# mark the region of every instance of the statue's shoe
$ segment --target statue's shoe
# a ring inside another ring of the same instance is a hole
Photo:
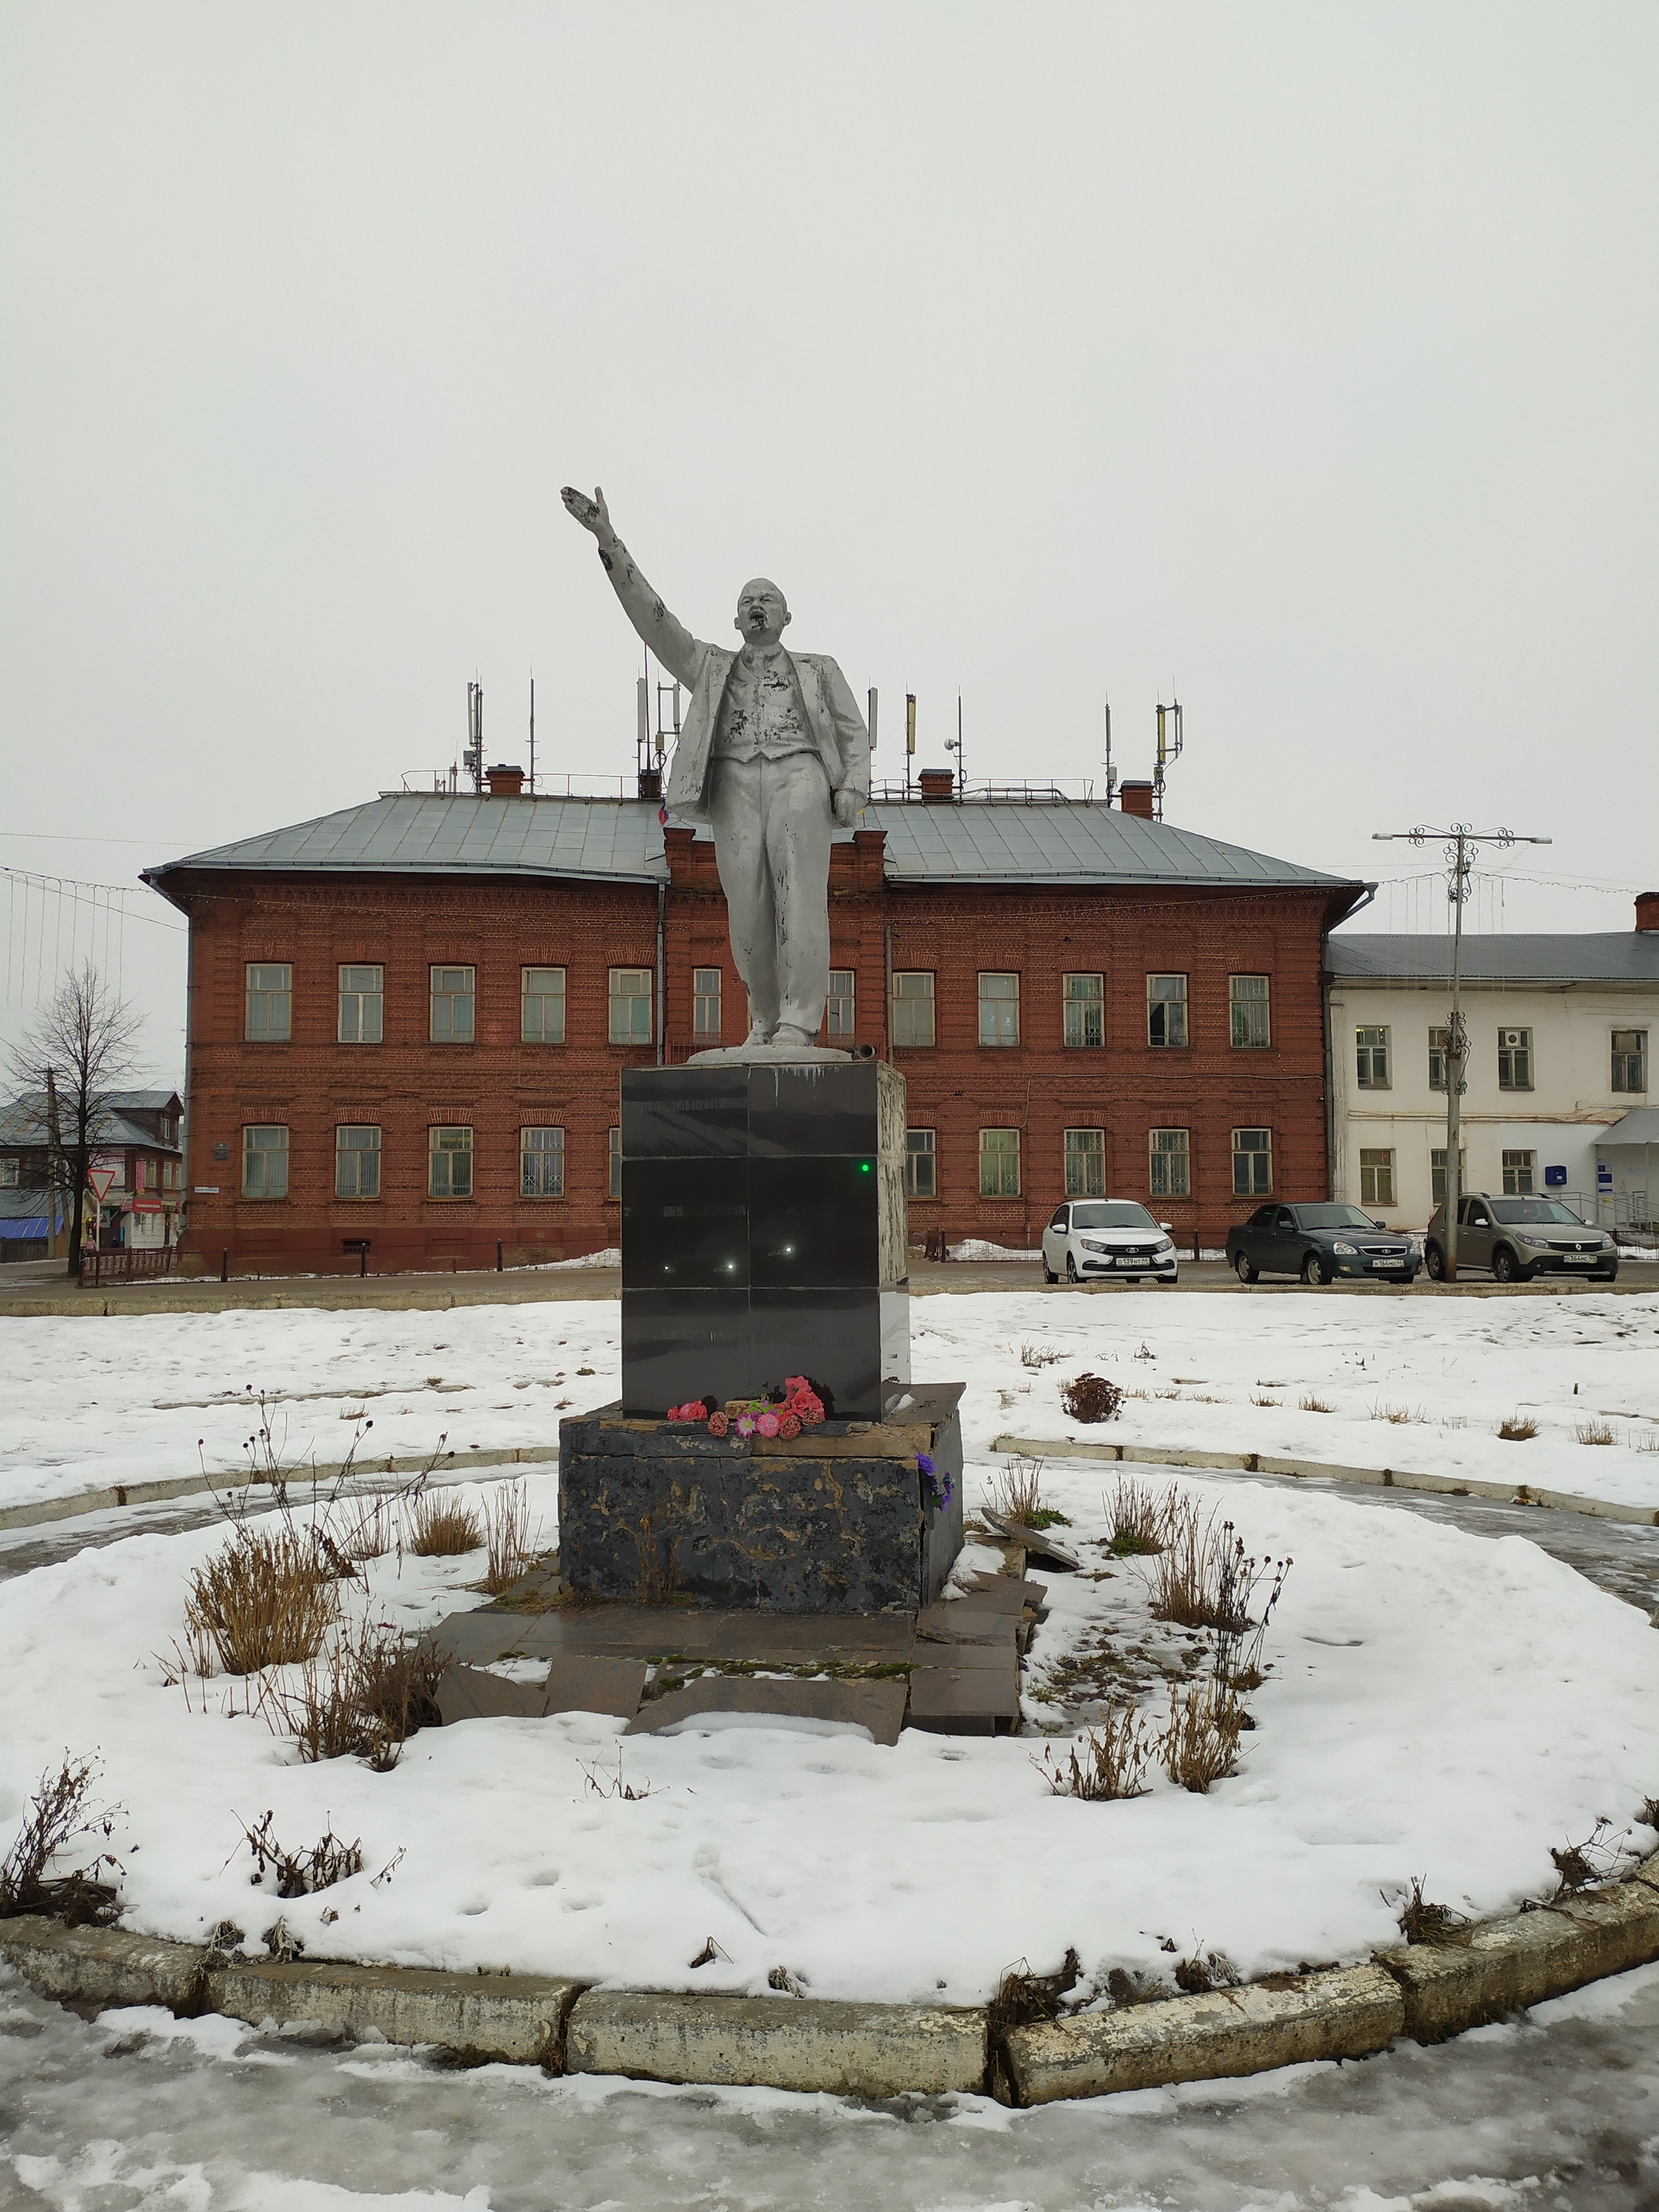
[[[811,1045],[815,1042],[804,1029],[791,1024],[781,1023],[774,1031],[770,1042],[780,1046],[799,1047]]]
[[[749,1047],[764,1045],[771,1042],[771,1032],[763,1023],[757,1021],[752,1024],[744,1043]]]

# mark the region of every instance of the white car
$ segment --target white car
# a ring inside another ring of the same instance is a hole
[[[1074,1284],[1092,1277],[1138,1282],[1144,1277],[1174,1285],[1178,1276],[1176,1249],[1167,1233],[1170,1224],[1158,1222],[1138,1202],[1100,1199],[1071,1201],[1058,1207],[1042,1236],[1044,1281],[1053,1284],[1062,1275]]]

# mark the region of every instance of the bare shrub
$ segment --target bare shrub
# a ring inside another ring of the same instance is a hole
[[[1615,1876],[1628,1854],[1620,1837],[1610,1838],[1611,1823],[1604,1818],[1598,1820],[1590,1835],[1579,1844],[1549,1850],[1559,1880],[1553,1903]]]
[[[1603,1446],[1610,1446],[1615,1443],[1615,1434],[1610,1424],[1597,1419],[1590,1419],[1577,1424],[1576,1430],[1577,1439],[1581,1444]]]
[[[442,1492],[422,1491],[412,1500],[409,1510],[407,1549],[418,1557],[457,1557],[483,1547],[484,1530],[476,1512],[464,1502]]]
[[[1046,1975],[1034,1973],[1024,1959],[1005,1969],[988,2009],[988,2027],[992,2050],[1000,2052],[1009,2033],[1018,2027],[1055,2019],[1066,1996],[1079,1984],[1082,1963],[1075,1948],[1068,1948],[1060,1970]]]
[[[1155,1554],[1163,1550],[1166,1539],[1170,1509],[1175,1492],[1159,1498],[1143,1482],[1120,1476],[1106,1510],[1111,1523],[1111,1534],[1108,1548],[1117,1557]]]
[[[643,1802],[652,1795],[653,1786],[649,1780],[637,1785],[624,1778],[622,1753],[619,1746],[617,1756],[617,1768],[614,1777],[601,1773],[598,1769],[582,1765],[585,1787],[587,1792],[597,1798],[625,1802]]]
[[[1534,1438],[1539,1434],[1539,1425],[1529,1417],[1522,1416],[1517,1412],[1502,1420],[1495,1431],[1499,1439],[1509,1441],[1527,1441]]]
[[[122,1808],[92,1808],[88,1797],[100,1770],[95,1758],[76,1758],[66,1750],[57,1774],[46,1769],[26,1808],[21,1826],[0,1865],[0,1919],[24,1914],[48,1914],[64,1918],[70,1926],[113,1919],[118,1902],[113,1887],[97,1879],[102,1869],[118,1874],[125,1871],[111,1853],[100,1851],[87,1866],[55,1878],[47,1878],[47,1866],[72,1844],[95,1836],[110,1840]]]
[[[235,1527],[219,1553],[190,1573],[185,1610],[186,1628],[192,1639],[207,1638],[227,1674],[250,1674],[269,1666],[300,1663],[315,1657],[338,1613],[337,1577],[309,1533],[288,1523],[267,1530],[243,1522]]]
[[[1649,1431],[1638,1439],[1633,1447],[1638,1452],[1644,1454],[1659,1454],[1659,1431]]]
[[[1406,1425],[1421,1417],[1407,1406],[1377,1401],[1370,1408],[1370,1418],[1374,1421],[1381,1421],[1394,1425]]]
[[[1252,1405],[1260,1407],[1275,1407],[1282,1404],[1282,1401],[1266,1395],[1252,1393],[1249,1401]]]
[[[529,1499],[525,1482],[520,1478],[494,1487],[487,1500],[484,1532],[488,1557],[486,1571],[479,1587],[497,1596],[520,1581],[535,1559],[529,1533]]]
[[[333,1636],[326,1650],[305,1662],[291,1684],[268,1684],[260,1705],[270,1727],[293,1740],[302,1762],[313,1763],[356,1755],[377,1771],[388,1771],[398,1764],[405,1741],[422,1726],[437,1723],[436,1688],[449,1656],[428,1644],[409,1644],[400,1629],[389,1623],[368,1621]]]
[[[1213,1783],[1235,1772],[1239,1741],[1246,1717],[1231,1691],[1211,1680],[1190,1687],[1183,1693],[1178,1686],[1171,1685],[1170,1719],[1159,1747],[1161,1761],[1170,1779],[1189,1791],[1206,1795]]]
[[[1054,1795],[1095,1802],[1122,1801],[1146,1794],[1145,1774],[1155,1747],[1149,1726],[1132,1704],[1110,1703],[1100,1721],[1085,1730],[1062,1760],[1050,1747],[1035,1764]]]
[[[1006,1460],[992,1494],[991,1508],[1000,1518],[1029,1526],[1036,1525],[1037,1517],[1044,1512],[1041,1494],[1042,1460],[1012,1456]]]
[[[346,1844],[328,1827],[315,1844],[291,1852],[270,1833],[274,1812],[268,1810],[258,1822],[243,1824],[245,1838],[256,1859],[256,1870],[251,1880],[255,1887],[263,1884],[269,1871],[276,1876],[276,1894],[287,1900],[319,1892],[361,1873],[364,1863],[360,1839]]]
[[[1030,1371],[1037,1371],[1048,1365],[1060,1363],[1066,1356],[1063,1351],[1058,1348],[1026,1342],[1020,1346],[1020,1358],[1022,1366]]]
[[[385,1556],[394,1549],[401,1535],[401,1516],[396,1498],[380,1493],[351,1501],[349,1507],[342,1509],[339,1540],[340,1549],[349,1560],[360,1563]]]
[[[1306,1413],[1334,1413],[1336,1407],[1310,1392],[1303,1394],[1298,1401],[1299,1409]]]
[[[1073,1419],[1085,1425],[1102,1424],[1116,1417],[1125,1397],[1123,1387],[1091,1371],[1074,1376],[1060,1386],[1060,1395],[1064,1410]]]
[[[1409,1944],[1453,1944],[1468,1942],[1466,1917],[1454,1909],[1424,1899],[1422,1877],[1411,1878],[1411,1893],[1399,1916],[1398,1924]]]
[[[1200,1995],[1218,1989],[1238,1987],[1242,1978],[1224,1953],[1212,1949],[1206,1952],[1196,1946],[1191,1956],[1179,1961],[1173,1970],[1173,1978],[1178,1989],[1188,1995]]]

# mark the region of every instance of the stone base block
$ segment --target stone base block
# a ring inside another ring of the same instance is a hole
[[[568,2071],[617,2075],[669,2082],[763,2087],[840,2094],[969,2094],[982,2087],[987,2063],[987,2021],[983,2009],[591,1991],[578,2000],[568,2023]]]

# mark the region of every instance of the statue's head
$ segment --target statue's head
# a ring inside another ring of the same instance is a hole
[[[792,617],[780,587],[764,577],[750,580],[739,592],[734,626],[747,642],[769,647],[776,645]]]

